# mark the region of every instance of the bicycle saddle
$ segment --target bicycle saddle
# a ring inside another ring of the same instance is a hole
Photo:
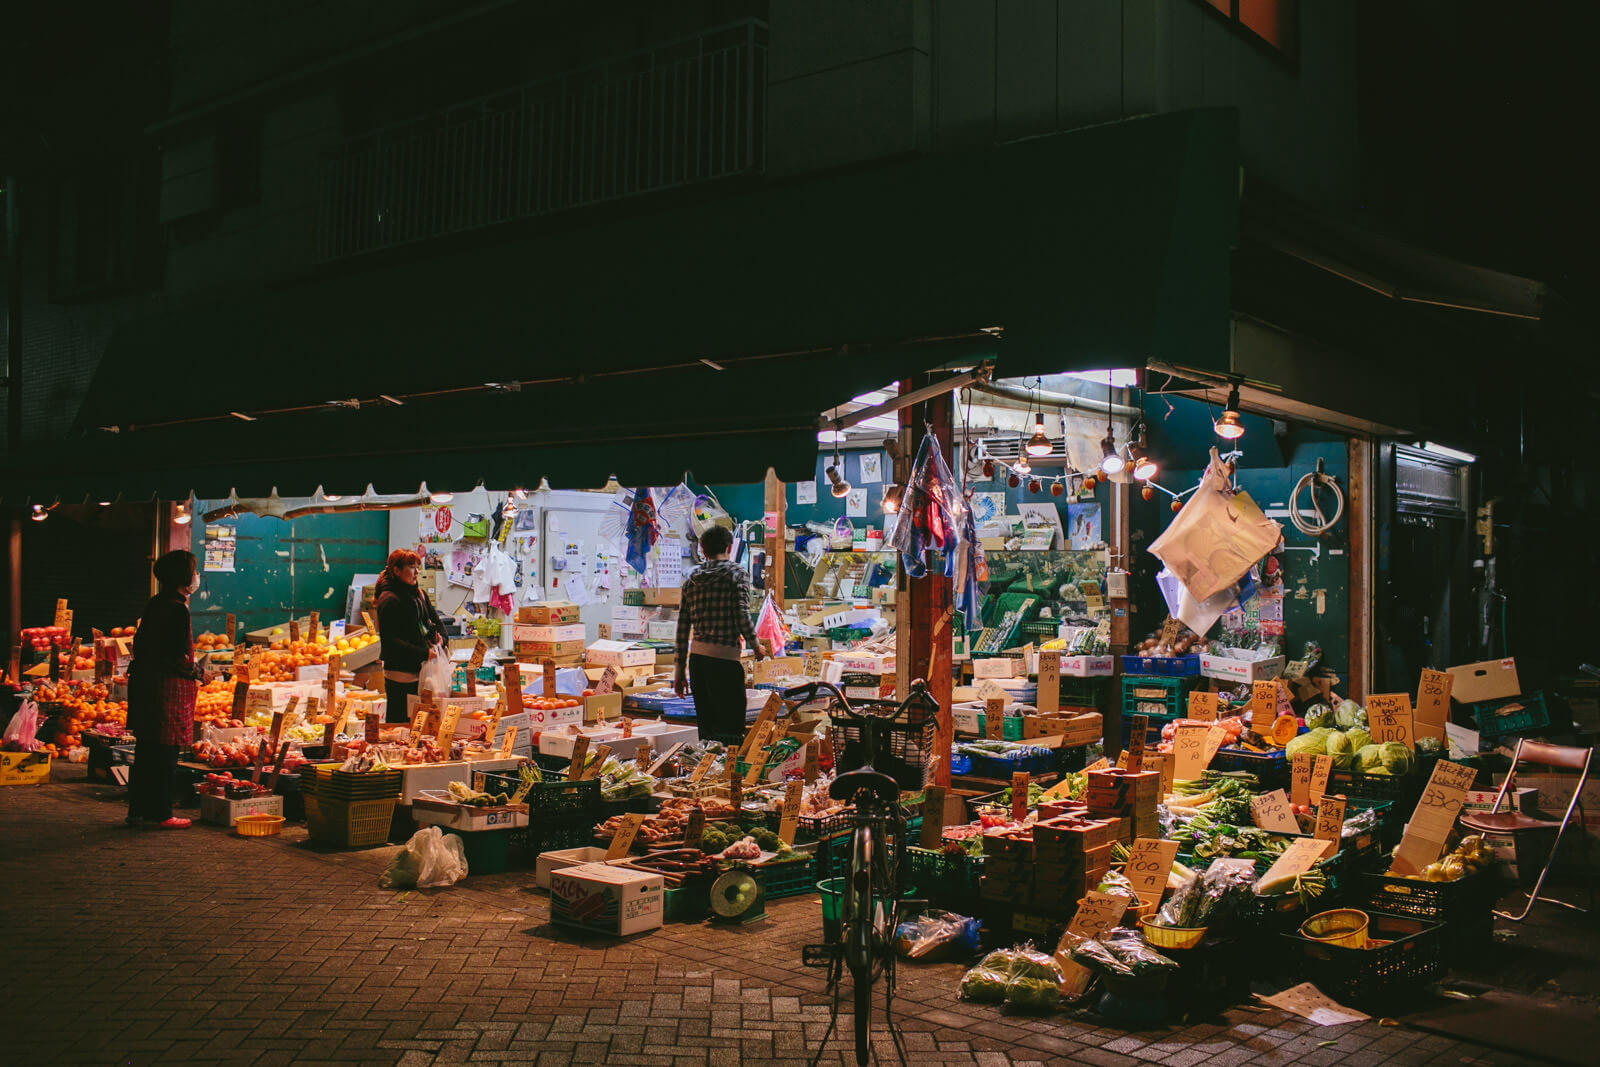
[[[871,791],[886,803],[894,803],[898,798],[900,790],[898,780],[868,767],[841,773],[830,785],[830,795],[834,800],[852,801],[861,790]]]

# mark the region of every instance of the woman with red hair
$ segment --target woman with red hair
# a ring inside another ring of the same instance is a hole
[[[407,699],[418,692],[419,673],[433,646],[445,643],[443,623],[434,607],[416,583],[421,557],[415,552],[398,548],[389,555],[386,565],[375,586],[375,605],[382,652],[386,697],[386,723],[403,723],[409,720]]]

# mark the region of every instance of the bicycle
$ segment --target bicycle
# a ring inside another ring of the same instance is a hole
[[[844,768],[830,785],[830,797],[854,805],[849,819],[851,843],[841,899],[839,934],[822,945],[805,946],[802,962],[810,966],[827,966],[834,999],[830,1023],[818,1047],[817,1060],[836,1024],[843,970],[849,968],[853,987],[856,1060],[859,1065],[868,1063],[872,990],[879,977],[885,978],[885,1024],[903,1062],[906,1049],[892,1021],[895,961],[892,943],[902,902],[900,898],[899,857],[904,854],[907,821],[899,803],[900,787],[914,776],[920,780],[922,770],[911,767],[908,760],[890,751],[888,724],[915,708],[934,714],[939,709],[922,680],[916,680],[903,703],[880,705],[879,711],[856,710],[837,687],[827,682],[810,683],[785,691],[785,702],[811,703],[825,690],[830,696],[829,717],[845,743],[835,745],[837,767]],[[895,766],[901,776],[896,779],[879,766]]]

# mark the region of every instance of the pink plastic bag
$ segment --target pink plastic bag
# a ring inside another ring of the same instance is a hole
[[[38,724],[38,709],[35,701],[29,700],[24,702],[6,726],[0,748],[6,751],[20,752],[37,751],[42,747],[36,740]]]

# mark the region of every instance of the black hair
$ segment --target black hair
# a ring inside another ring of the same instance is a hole
[[[179,589],[187,586],[198,569],[195,553],[185,550],[174,550],[161,555],[153,564],[153,574],[160,585],[166,588]]]
[[[727,528],[719,525],[713,525],[700,535],[699,542],[701,550],[707,557],[722,555],[726,553],[731,549],[733,541],[733,535]]]

